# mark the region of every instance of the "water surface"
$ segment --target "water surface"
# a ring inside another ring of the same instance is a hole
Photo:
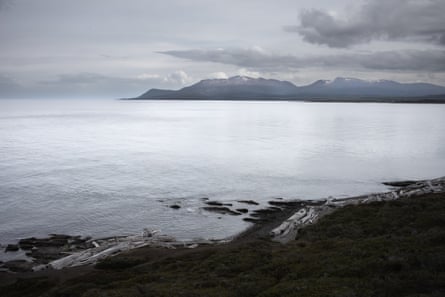
[[[272,198],[320,199],[330,196],[341,197],[386,190],[379,182],[387,180],[432,178],[445,175],[445,105],[338,103],[256,102],[107,101],[1,100],[0,105],[0,243],[10,242],[26,236],[44,236],[49,233],[63,233],[102,236],[137,233],[147,226],[181,238],[206,237],[220,238],[235,234],[247,226],[239,217],[222,216],[202,211],[203,198],[232,202],[241,199],[253,199],[265,205]],[[182,206],[180,210],[172,210],[168,206],[177,203]]]

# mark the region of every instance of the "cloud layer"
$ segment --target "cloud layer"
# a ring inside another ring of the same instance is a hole
[[[368,42],[372,40],[400,40],[421,41],[445,45],[445,1],[441,0],[367,0],[358,12],[343,17],[335,16],[325,11],[317,9],[305,10],[300,15],[300,25],[284,27],[285,31],[299,33],[305,41],[316,44],[321,44],[341,48]]]
[[[257,48],[243,49],[224,49],[204,50],[200,49],[169,51],[163,51],[161,53],[179,58],[201,62],[210,62],[233,65],[245,68],[272,71],[293,71],[310,67],[321,67],[349,69],[405,71],[416,71],[439,72],[445,71],[445,50],[416,50],[394,51],[386,51],[366,53],[354,53],[330,55],[322,55],[303,57],[288,55],[281,55],[271,54]]]
[[[392,79],[404,82],[423,81],[445,85],[445,0],[251,0],[239,1],[173,0],[159,1],[85,0],[71,1],[49,0],[0,0],[0,97],[106,97],[111,98],[133,96],[150,88],[176,89],[205,78],[224,78],[239,74],[288,80],[298,84],[305,84],[321,78],[328,79],[338,76],[350,76],[369,79]]]

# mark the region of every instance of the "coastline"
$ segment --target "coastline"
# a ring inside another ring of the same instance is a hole
[[[385,200],[388,195],[378,194],[356,197],[351,204],[347,199],[332,199],[336,210],[300,228],[297,237],[286,244],[270,241],[268,230],[273,230],[284,221],[281,212],[264,212],[266,220],[259,222],[231,242],[215,245],[203,245],[192,249],[186,248],[169,249],[149,246],[131,250],[102,260],[98,264],[66,268],[62,270],[49,269],[36,272],[0,274],[0,290],[7,296],[97,296],[101,295],[122,296],[294,296],[296,291],[301,296],[441,296],[445,291],[443,284],[443,253],[445,249],[444,235],[445,194],[442,187],[445,178],[418,182],[394,188],[391,192],[401,194],[396,198]],[[288,210],[302,206],[294,203]],[[303,207],[322,207],[323,205],[306,205]]]
[[[445,104],[445,97],[442,96],[438,98],[425,97],[413,97],[408,99],[405,97],[381,97],[349,98],[351,99],[345,98],[335,99],[322,97],[318,98],[272,98],[268,97],[248,98],[226,98],[222,99],[214,98],[202,98],[198,97],[182,98],[173,97],[161,98],[119,98],[116,100],[131,101],[211,101],[254,102],[292,102],[315,103],[371,103],[394,104]]]
[[[48,270],[58,270],[82,266],[95,265],[108,258],[124,253],[128,253],[141,248],[158,248],[172,250],[194,249],[201,247],[240,243],[258,239],[275,241],[284,244],[296,238],[301,230],[307,226],[314,224],[321,218],[344,206],[366,204],[382,201],[390,201],[406,197],[445,192],[445,176],[431,180],[413,181],[385,182],[385,185],[393,187],[391,191],[387,192],[338,199],[332,198],[314,201],[308,200],[295,200],[289,201],[279,200],[269,201],[269,208],[254,210],[246,220],[253,223],[251,227],[232,237],[218,240],[203,240],[179,241],[172,237],[160,233],[156,230],[145,229],[141,235],[123,236],[96,239],[65,235],[53,234],[44,239],[32,238],[21,239],[17,245],[11,244],[6,246],[5,252],[26,252],[28,260],[13,260],[0,264],[0,272],[29,273]],[[228,215],[235,215],[240,214],[225,205],[215,201],[207,201],[208,209]],[[253,201],[244,201],[244,203],[256,203]]]

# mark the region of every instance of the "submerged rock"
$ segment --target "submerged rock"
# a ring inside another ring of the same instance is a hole
[[[271,200],[273,201],[268,201],[268,205],[269,204],[273,206],[280,207],[296,207],[300,206],[305,203],[304,202],[299,200],[285,201],[279,201]]]
[[[235,210],[238,212],[243,213],[247,213],[250,211],[248,209],[244,208],[239,208]]]
[[[91,242],[89,242],[90,238],[83,238],[80,236],[73,236],[62,234],[50,234],[50,236],[46,238],[37,238],[33,237],[20,239],[17,247],[26,251],[26,256],[34,258],[34,263],[46,264],[56,259],[63,257],[68,253],[74,252],[91,248],[92,246]]]
[[[241,213],[237,212],[232,210],[227,207],[219,207],[211,206],[209,207],[203,207],[202,209],[207,211],[212,212],[223,214],[236,215],[241,215]]]
[[[2,266],[10,271],[15,272],[27,272],[32,271],[33,263],[25,260],[14,260],[12,261],[4,262]]]
[[[255,210],[254,213],[251,214],[252,217],[263,217],[274,213],[279,212],[283,209],[280,208],[272,207],[270,208]]]
[[[259,203],[255,201],[251,200],[239,200],[236,202],[241,203],[252,205],[259,205]]]
[[[216,201],[207,201],[205,202],[207,205],[216,206],[223,206],[224,204],[220,202]]]
[[[263,219],[256,218],[246,217],[248,218],[243,218],[243,222],[244,221],[256,224],[259,223],[265,222],[267,220]]]
[[[233,204],[229,203],[225,203],[217,201],[208,201],[204,202],[208,205],[213,206],[233,206]]]
[[[61,234],[50,234],[50,239],[55,240],[66,240],[74,238],[73,236]],[[78,237],[80,238],[79,235]]]
[[[395,187],[405,187],[417,183],[416,181],[408,180],[406,181],[397,181],[387,182],[383,182],[384,185]]]
[[[5,252],[14,252],[19,250],[19,246],[16,244],[8,244],[6,248],[5,247]]]

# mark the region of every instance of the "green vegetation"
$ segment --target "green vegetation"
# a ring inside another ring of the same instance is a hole
[[[159,249],[141,249],[109,259],[97,265],[97,269],[83,275],[74,277],[64,282],[44,278],[20,280],[11,285],[0,287],[0,296],[52,296],[130,296],[260,296],[264,297],[301,296],[336,296],[340,297],[367,296],[445,296],[445,194],[437,194],[386,202],[380,202],[367,205],[346,207],[337,211],[302,231],[298,240],[282,245],[259,239],[242,240],[223,246],[199,248],[195,250],[185,250],[167,251]]]

